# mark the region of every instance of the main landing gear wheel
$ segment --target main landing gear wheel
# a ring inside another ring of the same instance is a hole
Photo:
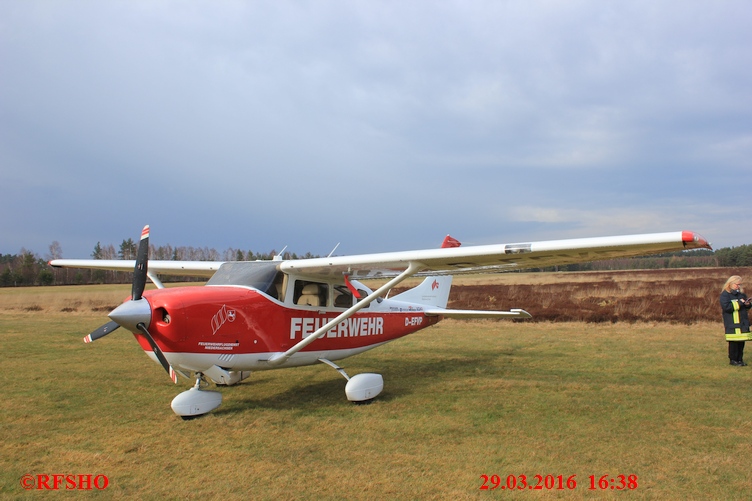
[[[356,375],[352,377],[348,376],[344,369],[328,359],[320,358],[319,362],[324,363],[335,369],[348,381],[345,388],[345,392],[348,400],[356,404],[369,404],[374,398],[380,394],[383,389],[383,378],[380,374],[374,373],[364,373]]]
[[[351,377],[347,383],[345,388],[345,392],[348,400],[357,404],[369,404],[374,398],[380,394],[383,389],[383,378],[380,374],[374,373],[363,373]]]
[[[196,384],[190,389],[181,393],[174,398],[171,403],[172,410],[179,416],[185,420],[193,419],[208,413],[219,407],[222,401],[222,393],[215,391],[202,390],[201,386],[208,386],[202,373],[196,373],[197,378]]]

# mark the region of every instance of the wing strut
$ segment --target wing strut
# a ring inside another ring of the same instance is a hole
[[[384,294],[390,289],[404,280],[419,272],[422,268],[422,264],[411,261],[406,269],[397,276],[372,293],[314,332],[303,339],[284,353],[277,353],[271,356],[267,361],[270,365],[280,365],[287,361],[290,357],[324,335],[327,331],[341,322],[349,318],[363,308]]]
[[[152,271],[147,271],[147,276],[158,289],[162,289],[165,288],[165,287],[161,281],[157,276],[156,274],[151,272]]]

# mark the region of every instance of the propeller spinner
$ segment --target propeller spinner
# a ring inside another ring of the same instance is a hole
[[[143,295],[146,283],[148,267],[149,235],[149,225],[145,225],[142,231],[135,265],[131,299],[117,307],[108,315],[111,321],[100,327],[84,338],[84,342],[90,343],[106,335],[122,326],[134,333],[138,331],[144,335],[152,348],[155,355],[174,383],[177,383],[177,375],[149,332],[148,327],[151,321],[151,307]]]

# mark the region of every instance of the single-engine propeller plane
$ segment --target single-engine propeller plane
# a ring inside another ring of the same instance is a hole
[[[522,308],[505,311],[456,310],[446,308],[453,274],[490,273],[710,247],[707,241],[692,231],[464,247],[448,235],[440,249],[289,260],[276,256],[273,260],[241,262],[149,261],[149,225],[143,229],[135,262],[126,260],[91,260],[59,259],[49,262],[54,267],[91,268],[134,272],[131,297],[109,314],[110,321],[83,338],[87,344],[123,327],[132,332],[147,355],[164,368],[175,384],[178,374],[195,380],[194,386],[175,397],[171,404],[173,411],[184,419],[209,413],[221,404],[221,392],[204,390],[210,380],[219,385],[234,385],[256,371],[325,363],[340,372],[347,380],[345,391],[348,401],[369,402],[384,389],[381,374],[363,373],[351,377],[334,362],[352,356],[438,323],[442,318],[531,318]],[[207,277],[205,286],[165,288],[158,275]],[[390,289],[412,276],[426,277],[418,286],[389,298]],[[374,291],[361,283],[370,279],[388,280]],[[147,277],[156,285],[157,289],[145,290]]]

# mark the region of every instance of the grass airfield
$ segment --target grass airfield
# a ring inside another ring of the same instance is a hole
[[[384,376],[385,390],[372,405],[356,406],[345,400],[343,377],[325,365],[256,373],[239,385],[220,389],[225,399],[219,409],[202,418],[183,422],[168,407],[173,397],[194,383],[181,378],[177,387],[123,329],[93,344],[84,344],[80,338],[106,321],[106,312],[93,312],[84,307],[44,308],[44,304],[73,304],[66,294],[85,305],[104,301],[102,293],[127,296],[129,286],[0,290],[0,337],[4,409],[0,415],[0,496],[9,499],[56,498],[74,495],[72,491],[23,490],[23,475],[107,475],[107,489],[86,491],[84,495],[106,499],[153,498],[184,499],[553,499],[738,499],[750,496],[752,473],[744,462],[752,443],[748,430],[752,407],[752,367],[729,367],[720,321],[683,325],[639,322],[632,324],[473,322],[446,321],[415,334],[339,363],[350,373],[379,372]],[[504,485],[510,475],[534,485],[536,476],[576,477],[575,489],[481,490],[485,476],[499,475]],[[590,477],[637,475],[637,486],[634,490],[590,489]],[[28,309],[5,308],[26,293]]]

